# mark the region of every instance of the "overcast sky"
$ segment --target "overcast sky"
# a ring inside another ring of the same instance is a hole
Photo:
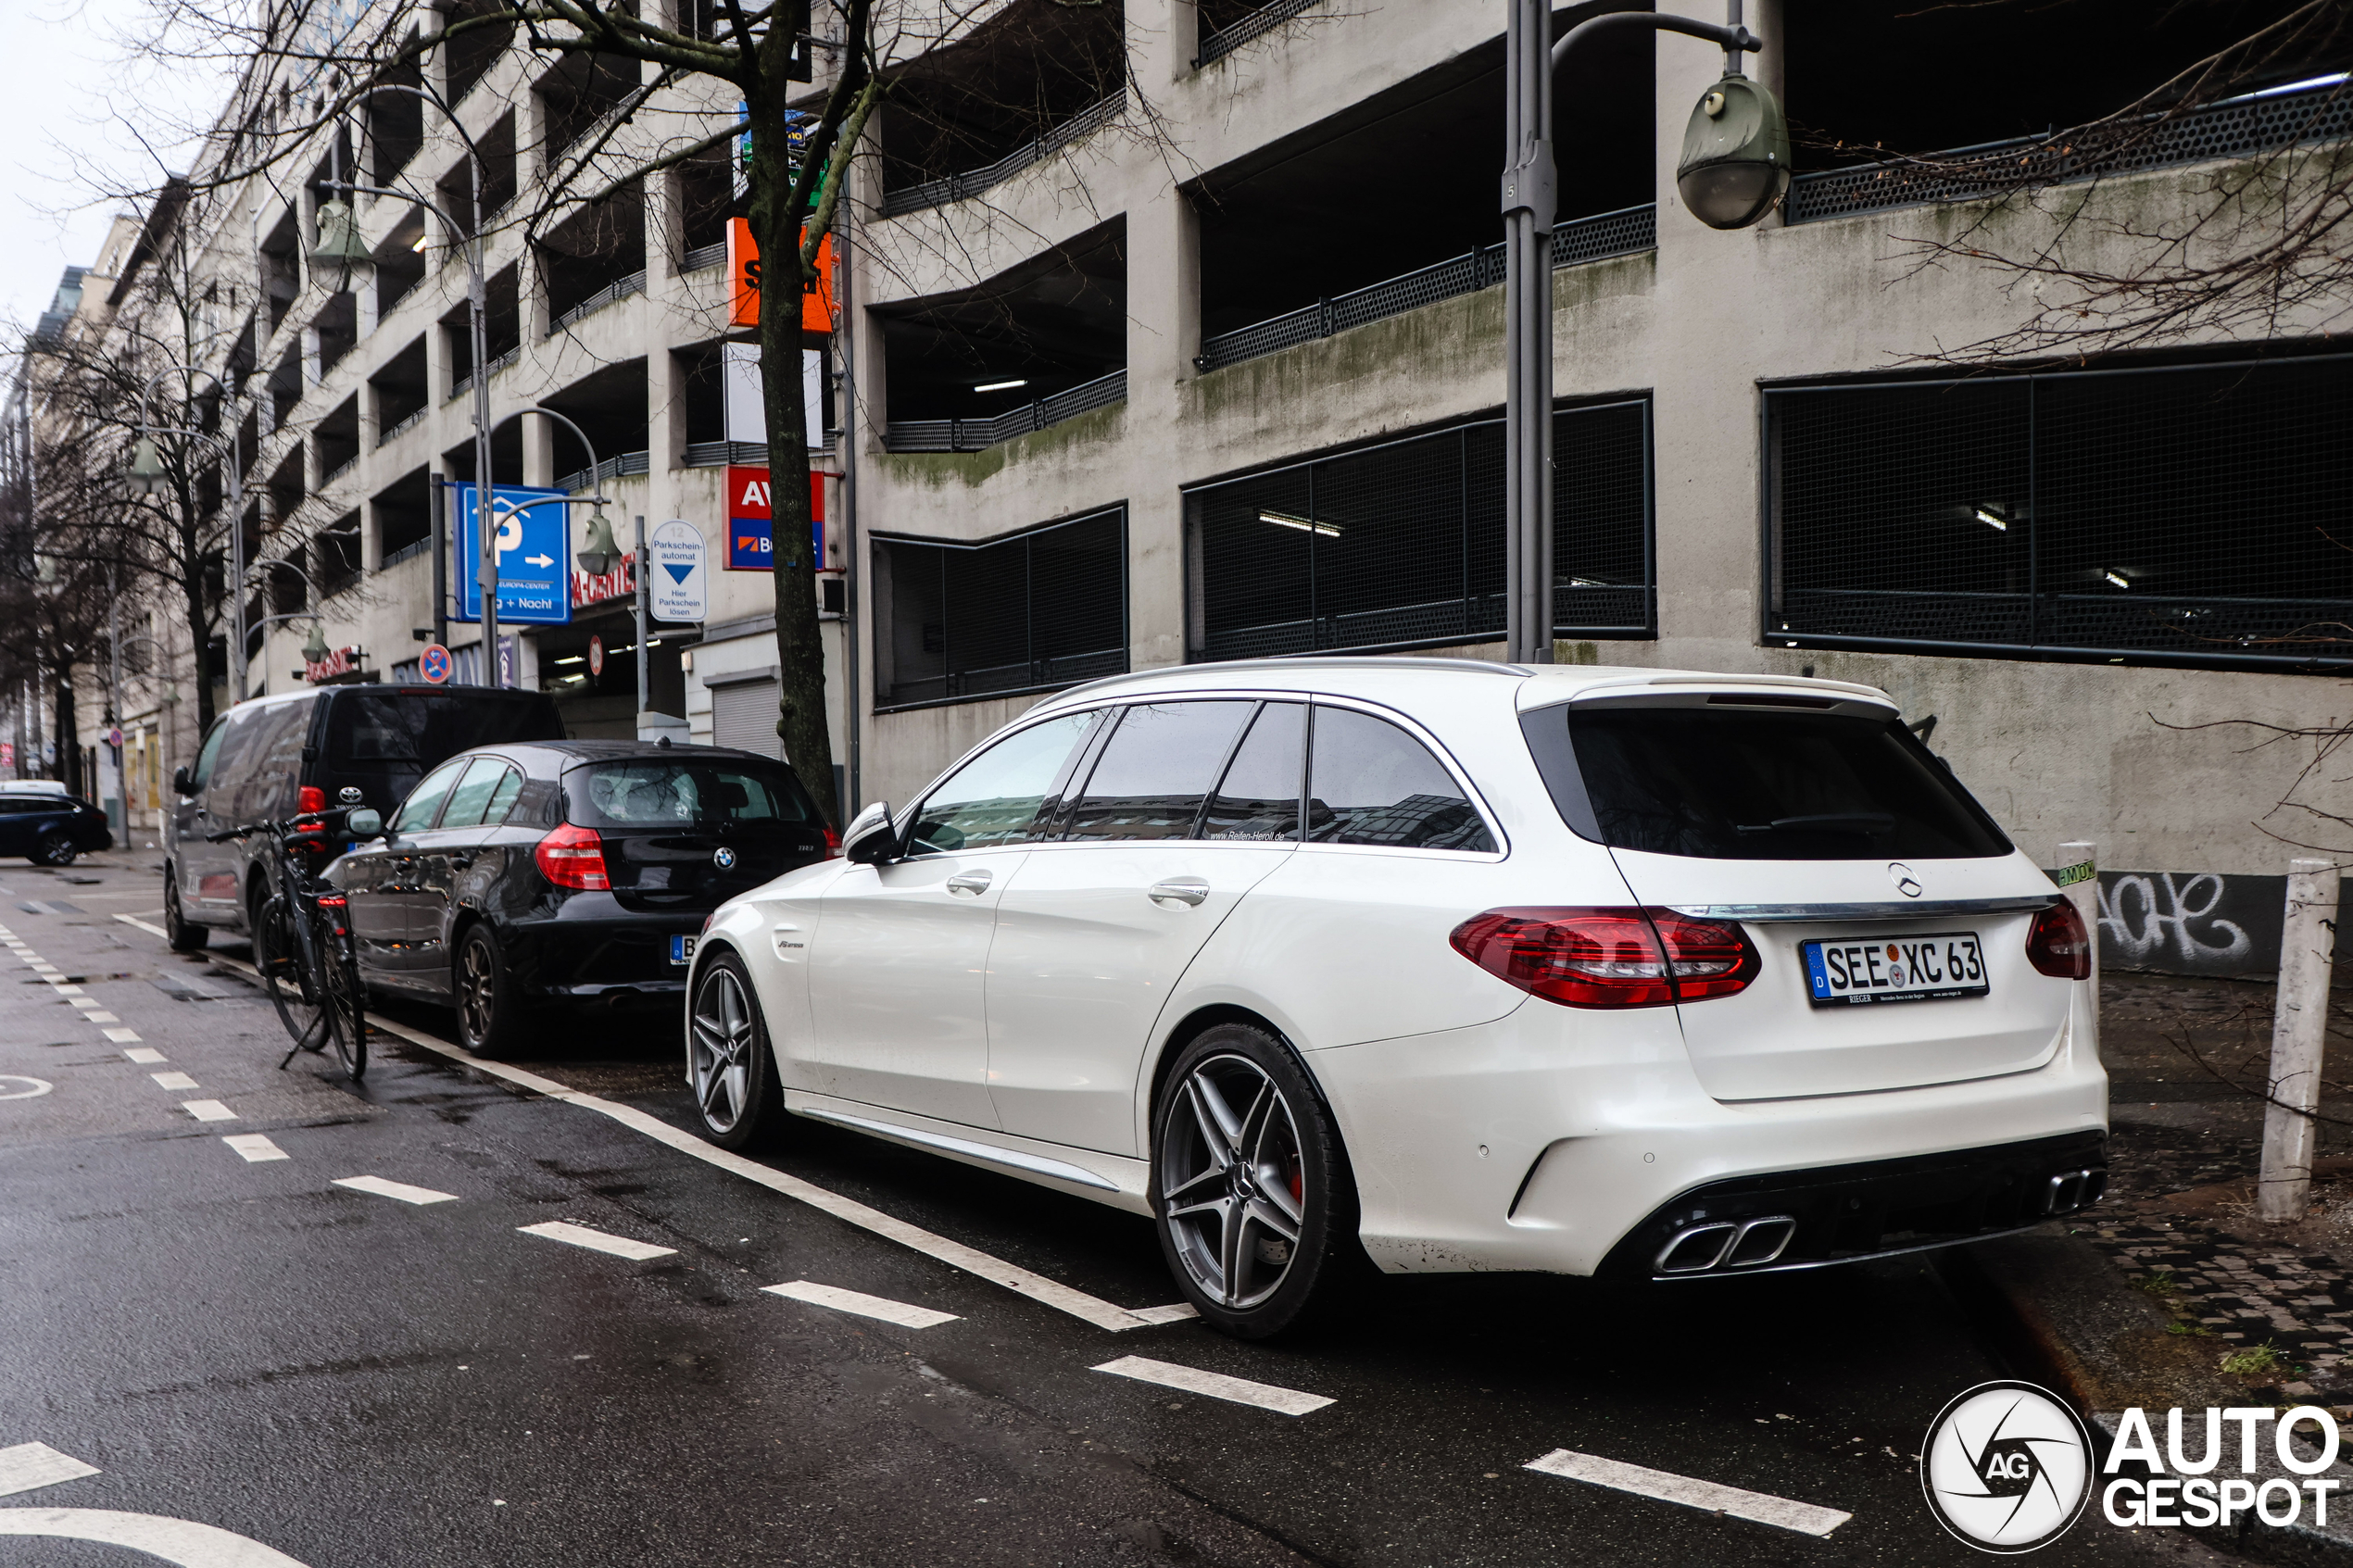
[[[101,178],[119,188],[152,188],[165,168],[185,169],[189,149],[185,144],[149,150],[142,138],[173,138],[176,126],[209,112],[226,94],[226,81],[209,68],[164,72],[132,64],[123,38],[147,15],[142,0],[0,0],[0,329],[29,324],[50,302],[65,266],[92,264],[109,220],[125,204],[98,194]]]

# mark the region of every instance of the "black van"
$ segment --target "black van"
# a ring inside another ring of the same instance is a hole
[[[208,732],[195,764],[174,773],[175,806],[166,832],[165,912],[171,947],[184,952],[205,947],[212,928],[249,933],[253,913],[269,895],[267,841],[208,843],[207,835],[267,819],[283,819],[301,811],[365,803],[389,819],[422,774],[454,755],[479,746],[564,738],[563,726],[549,695],[479,687],[365,684],[315,689],[248,700],[221,716]]]

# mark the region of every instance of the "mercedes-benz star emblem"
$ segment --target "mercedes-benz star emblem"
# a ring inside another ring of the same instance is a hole
[[[2027,1383],[2004,1381],[1979,1385],[1952,1400],[1931,1424],[1923,1449],[1922,1486],[1931,1511],[1954,1537],[1982,1550],[2001,1554],[2023,1554],[2053,1542],[2072,1525],[2087,1505],[2095,1481],[2088,1432],[2075,1412],[2042,1387]]]
[[[1888,872],[1897,889],[1906,897],[1917,898],[1922,896],[1924,889],[1922,884],[1909,867],[1900,862],[1889,863]]]
[[[719,870],[725,871],[733,869],[736,861],[736,852],[730,847],[723,846],[715,850],[712,858],[713,863]]]

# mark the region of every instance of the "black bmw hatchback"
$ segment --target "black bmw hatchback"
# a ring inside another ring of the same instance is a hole
[[[788,765],[740,750],[612,741],[546,741],[478,747],[450,759],[419,782],[379,840],[357,846],[325,873],[346,896],[363,977],[371,989],[453,1003],[466,1047],[491,1057],[524,1047],[536,1016],[550,1008],[677,1002],[704,917],[727,898],[835,852],[835,837]]]

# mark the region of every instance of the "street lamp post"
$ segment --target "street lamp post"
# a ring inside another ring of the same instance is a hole
[[[226,480],[230,564],[227,583],[230,597],[232,707],[246,696],[246,665],[243,582],[245,570],[243,532],[244,485],[241,464],[233,433],[226,440],[193,428],[154,426],[146,416],[157,383],[168,375],[204,376],[221,393],[224,409],[233,407],[234,391],[210,372],[192,366],[171,365],[150,376],[140,399],[140,433],[127,474],[133,487],[146,495],[160,495],[171,487],[170,474],[161,460],[154,438],[158,434],[196,442],[221,458]],[[196,649],[197,680],[206,680],[204,649]]]
[[[1506,39],[1507,165],[1502,179],[1502,207],[1506,225],[1506,658],[1518,663],[1552,662],[1554,557],[1551,521],[1553,350],[1551,239],[1555,213],[1555,169],[1551,139],[1553,74],[1579,44],[1602,34],[1644,30],[1683,34],[1716,44],[1725,51],[1725,77],[1695,109],[1679,169],[1678,188],[1687,207],[1712,228],[1743,227],[1762,218],[1787,183],[1789,154],[1785,123],[1770,93],[1740,74],[1739,55],[1762,49],[1762,42],[1742,25],[1742,0],[1728,0],[1728,22],[1722,26],[1678,16],[1635,11],[1605,13],[1576,26],[1555,44],[1551,38],[1552,0],[1511,0]]]

